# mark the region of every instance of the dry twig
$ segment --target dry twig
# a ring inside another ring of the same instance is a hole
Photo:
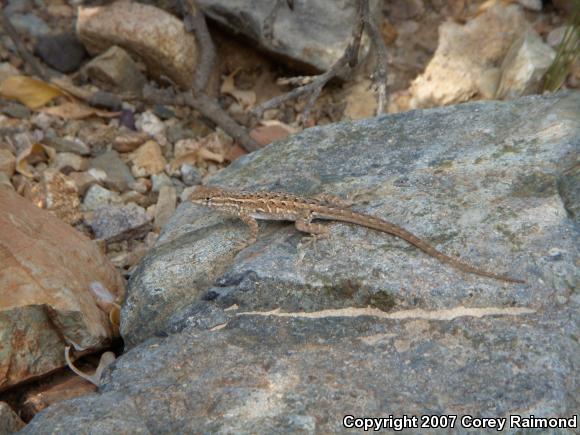
[[[141,99],[147,103],[167,105],[184,105],[190,107],[199,112],[224,130],[226,133],[239,142],[242,147],[249,152],[259,149],[260,147],[249,135],[246,130],[242,127],[234,120],[218,105],[216,101],[202,92],[194,95],[191,91],[175,94],[168,90],[160,90],[147,87],[144,91]]]
[[[287,101],[295,99],[306,94],[310,94],[304,111],[303,123],[307,120],[311,109],[320,94],[323,87],[331,80],[337,77],[350,77],[358,63],[358,56],[363,30],[367,31],[372,44],[375,48],[377,53],[377,64],[374,76],[375,82],[378,92],[378,113],[382,113],[386,105],[386,78],[387,64],[386,47],[377,26],[370,17],[369,0],[357,0],[357,18],[353,27],[351,41],[342,55],[329,70],[322,74],[313,77],[311,82],[296,88],[284,94],[267,101],[256,107],[253,111],[256,116],[261,117],[266,110],[274,108]]]
[[[226,133],[239,142],[242,147],[249,152],[259,149],[259,145],[251,138],[247,132],[220,107],[216,101],[207,95],[206,88],[215,60],[215,48],[207,27],[204,15],[195,0],[180,0],[184,20],[184,24],[187,30],[195,34],[199,49],[198,67],[197,67],[191,90],[176,95],[171,92],[165,91],[156,91],[149,88],[144,91],[143,99],[148,102],[159,104],[180,105],[186,105],[194,109],[223,129]]]
[[[371,42],[375,49],[376,59],[375,71],[373,75],[373,78],[377,92],[377,114],[385,113],[388,104],[387,97],[387,51],[385,43],[379,30],[376,23],[367,15],[365,26]]]
[[[194,0],[181,0],[181,4],[184,22],[186,30],[195,34],[196,40],[199,47],[199,57],[194,80],[193,87],[194,93],[203,92],[207,85],[213,67],[215,62],[215,48],[207,27],[204,14]]]
[[[270,12],[264,21],[262,28],[263,36],[273,44],[274,42],[273,38],[274,34],[274,24],[276,20],[279,10],[285,0],[275,0],[272,8]],[[291,8],[290,4],[288,4],[288,7]]]
[[[215,49],[202,12],[194,0],[181,0],[181,4],[186,28],[194,32],[200,48],[200,56],[197,70],[192,86],[193,91],[188,91],[175,96],[172,92],[153,92],[149,89],[144,90],[143,100],[151,103],[175,105],[186,105],[196,110],[219,126],[228,134],[240,143],[242,147],[248,151],[253,151],[259,149],[259,145],[251,138],[244,128],[239,125],[212,99],[204,92],[215,60]],[[51,81],[51,75],[25,47],[9,19],[8,15],[3,11],[1,16],[3,28],[12,40],[20,55],[31,68],[36,75],[46,81]],[[53,78],[57,81],[58,77]]]

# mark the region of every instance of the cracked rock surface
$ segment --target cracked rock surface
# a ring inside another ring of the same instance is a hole
[[[128,349],[112,366],[99,393],[57,404],[37,415],[23,433],[99,433],[240,432],[341,432],[343,415],[365,416],[447,414],[506,417],[510,414],[569,417],[578,413],[579,329],[577,191],[575,161],[580,143],[580,92],[567,92],[503,102],[482,102],[400,114],[311,129],[238,160],[211,180],[211,184],[232,188],[278,190],[311,196],[322,192],[349,198],[355,209],[400,224],[441,250],[479,267],[526,280],[527,284],[512,284],[460,272],[389,235],[346,224],[332,224],[330,238],[309,246],[291,224],[262,222],[257,243],[239,252],[234,248],[249,232],[240,221],[187,203],[178,208],[153,249],[132,276],[123,310],[121,331]]]

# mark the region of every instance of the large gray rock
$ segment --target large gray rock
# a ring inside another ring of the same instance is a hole
[[[447,414],[506,417],[512,414],[561,417],[578,414],[579,326],[578,268],[577,184],[569,182],[580,143],[580,92],[499,102],[474,103],[425,111],[418,111],[311,129],[239,160],[213,178],[211,183],[227,187],[277,189],[303,194],[330,193],[350,196],[355,208],[405,226],[445,252],[489,270],[525,279],[528,284],[511,284],[460,272],[385,234],[344,224],[333,225],[330,238],[314,245],[301,244],[302,236],[290,224],[262,222],[259,242],[237,253],[235,245],[249,233],[239,221],[184,203],[162,233],[157,245],[132,276],[120,326],[129,351],[117,360],[98,394],[57,404],[34,418],[23,433],[196,432],[341,432],[343,415],[365,416]],[[465,432],[458,419],[454,432]]]
[[[445,414],[500,416],[531,413],[537,416],[571,416],[578,413],[577,393],[578,345],[574,338],[578,333],[578,297],[575,303],[539,314],[477,318],[469,316],[452,319],[416,319],[391,320],[360,316],[348,317],[321,316],[317,318],[244,316],[231,320],[226,328],[218,331],[197,331],[193,328],[165,339],[153,339],[130,351],[118,360],[101,393],[60,403],[39,414],[23,432],[33,434],[64,433],[84,434],[133,433],[332,433],[343,431],[342,420],[344,415],[367,416]]]
[[[292,66],[304,66],[324,72],[340,58],[349,42],[356,15],[356,0],[328,0],[294,1],[294,11],[288,7],[285,1],[259,0],[200,0],[199,4],[207,16],[235,34],[241,34],[261,48],[289,61]],[[371,17],[380,13],[379,1],[371,0]],[[368,48],[366,37],[362,47]]]

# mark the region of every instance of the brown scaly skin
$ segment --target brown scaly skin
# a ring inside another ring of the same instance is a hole
[[[504,281],[515,283],[525,283],[525,281],[486,271],[475,267],[440,252],[431,245],[403,228],[376,217],[354,211],[349,208],[330,199],[324,199],[305,198],[285,193],[260,191],[256,192],[231,191],[215,187],[207,187],[203,186],[196,189],[189,198],[194,203],[216,209],[225,213],[239,217],[250,227],[251,233],[247,244],[253,244],[256,240],[259,228],[256,219],[293,221],[297,229],[319,238],[326,237],[329,231],[325,225],[311,222],[315,219],[330,220],[354,224],[390,234],[400,238],[415,246],[424,252],[441,261],[449,264],[465,272]]]

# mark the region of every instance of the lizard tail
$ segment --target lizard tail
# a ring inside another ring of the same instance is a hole
[[[355,224],[393,235],[408,242],[429,255],[462,271],[482,276],[513,283],[525,283],[525,281],[507,276],[508,275],[497,274],[478,268],[442,253],[428,243],[401,227],[370,215],[349,211],[351,210],[335,210],[336,214],[333,219]]]

